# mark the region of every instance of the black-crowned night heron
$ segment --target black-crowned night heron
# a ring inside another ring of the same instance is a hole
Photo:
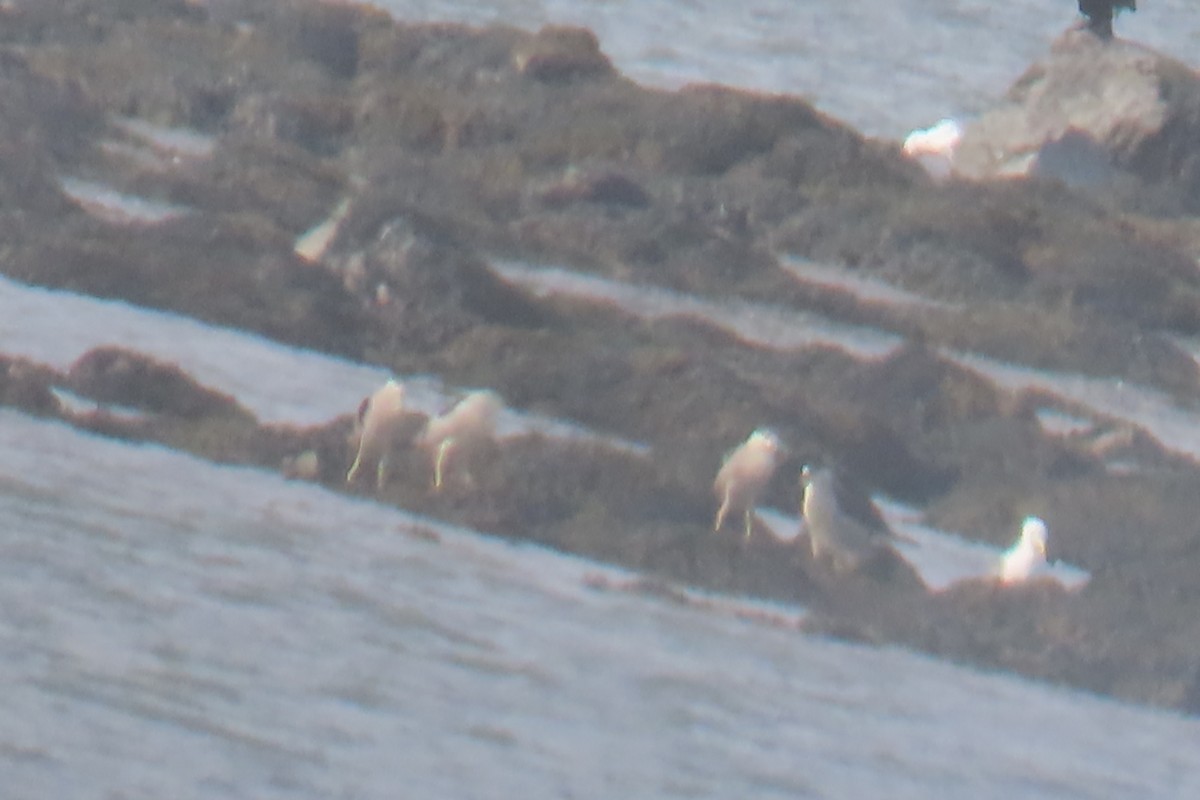
[[[730,511],[743,511],[746,538],[750,537],[753,525],[754,507],[759,496],[773,476],[781,447],[778,438],[771,430],[761,428],[754,431],[747,440],[726,456],[713,484],[714,491],[720,503],[714,523],[714,531],[719,531]]]
[[[482,390],[469,393],[448,412],[429,421],[419,439],[419,444],[429,452],[433,460],[434,470],[434,488],[439,489],[443,486],[446,463],[453,450],[468,451],[494,438],[496,420],[503,407],[502,401],[494,392]]]
[[[855,491],[831,469],[805,466],[800,474],[803,488],[802,513],[810,541],[814,560],[827,556],[832,560],[835,571],[842,572],[856,569],[882,549],[888,548],[895,535],[889,528],[872,501],[865,494]]]
[[[376,470],[376,486],[381,489],[384,485],[388,460],[404,415],[404,390],[402,385],[394,380],[388,380],[386,384],[364,400],[360,405],[358,413],[359,441],[356,458],[347,474],[347,483],[354,482],[362,469],[373,464]]]
[[[1021,583],[1031,577],[1046,564],[1046,555],[1048,532],[1045,522],[1036,516],[1030,516],[1025,518],[1022,524],[1020,536],[1016,544],[1002,555],[999,574],[1001,582],[1005,584]]]

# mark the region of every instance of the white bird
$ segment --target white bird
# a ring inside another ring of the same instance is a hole
[[[1037,516],[1030,516],[1025,518],[1022,524],[1020,537],[1015,545],[1003,554],[1000,566],[1000,582],[1007,585],[1023,582],[1031,577],[1046,564],[1046,552],[1048,532],[1045,522]]]
[[[738,510],[743,511],[746,537],[750,537],[753,525],[754,507],[759,496],[774,474],[780,449],[778,437],[770,430],[761,428],[754,431],[746,441],[726,456],[713,484],[714,491],[720,502],[714,524],[714,531],[719,531],[726,517],[731,511]]]
[[[498,395],[491,391],[482,390],[469,393],[448,412],[429,421],[421,435],[418,443],[430,452],[434,462],[434,487],[439,490],[444,482],[444,474],[447,460],[453,450],[470,450],[495,437],[495,423],[503,404]]]
[[[365,464],[373,463],[376,467],[376,485],[381,489],[384,485],[388,460],[404,415],[404,388],[399,382],[389,379],[385,385],[361,402],[358,412],[358,423],[360,430],[359,443],[356,457],[346,477],[347,483],[353,482]]]
[[[814,560],[828,554],[832,560],[835,571],[844,572],[856,569],[883,547],[888,547],[895,536],[870,498],[854,491],[838,477],[832,469],[813,469],[806,465],[800,474],[803,487],[802,513],[810,541]]]
[[[962,137],[962,128],[954,119],[944,119],[929,128],[914,130],[905,138],[902,148],[903,153],[911,157],[918,157],[924,155],[931,155],[952,158],[955,150]]]
[[[905,155],[921,164],[934,179],[943,180],[949,177],[953,171],[955,154],[962,137],[962,129],[956,121],[949,119],[943,119],[931,128],[912,131],[904,140],[902,150]]]

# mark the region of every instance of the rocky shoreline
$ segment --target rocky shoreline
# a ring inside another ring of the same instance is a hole
[[[1200,475],[1196,463],[1133,431],[1133,472],[1115,471],[1094,443],[1051,435],[1036,419],[1048,398],[1004,390],[944,355],[951,350],[1154,387],[1183,407],[1196,408],[1198,368],[1176,339],[1200,333],[1200,274],[1190,184],[1168,185],[1164,164],[1131,147],[1121,181],[1084,191],[1053,180],[933,180],[894,143],[866,139],[799,100],[702,85],[671,93],[640,87],[618,74],[587,30],[404,25],[366,7],[308,2],[125,0],[95,6],[66,0],[0,7],[0,271],[18,280],[162,308],[360,361],[498,391],[511,406],[569,419],[650,446],[646,455],[527,434],[486,453],[474,487],[429,492],[428,464],[408,447],[379,500],[508,538],[531,540],[697,587],[805,604],[808,630],[873,642],[902,644],[964,662],[1010,670],[1140,702],[1200,713]],[[1025,513],[1049,520],[1054,555],[1085,567],[1093,577],[1079,593],[1044,582],[1009,591],[981,581],[930,594],[902,560],[850,578],[830,575],[801,548],[757,530],[749,543],[713,532],[711,483],[722,453],[759,425],[773,426],[790,449],[764,500],[795,509],[800,464],[837,462],[873,489],[926,507],[933,523],[1007,544]],[[311,429],[263,424],[235,402],[140,354],[101,348],[63,372],[1,354],[0,402],[111,436],[160,441],[220,462],[254,464],[347,491],[346,483],[354,411]],[[825,313],[901,336],[905,344],[882,358],[860,358],[832,346],[761,347],[699,319],[638,317],[610,303],[530,291],[492,268],[502,260],[560,265],[597,277],[683,292],[695,297]],[[834,287],[798,281],[779,265],[786,256],[842,265],[848,274],[885,281],[931,301],[926,305],[868,303]],[[105,219],[63,189],[66,178],[91,181],[180,210],[154,222]],[[83,410],[64,404],[54,387],[133,411]],[[195,133],[178,141],[146,133],[141,124]]]

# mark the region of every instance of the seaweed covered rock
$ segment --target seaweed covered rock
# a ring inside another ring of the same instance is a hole
[[[60,403],[51,389],[57,376],[52,370],[24,359],[12,357],[0,354],[0,405],[10,405],[31,413],[43,415],[56,415],[60,410]]]
[[[74,392],[101,402],[126,406],[153,413],[188,418],[224,415],[249,415],[232,397],[202,386],[176,365],[162,362],[135,351],[111,346],[91,349],[73,363],[67,372],[67,384]]]
[[[403,23],[363,5],[300,0],[47,1],[0,5],[0,270],[20,280],[140,303],[455,385],[492,388],[516,411],[588,428],[589,439],[525,432],[505,437],[434,491],[429,455],[399,436],[388,482],[345,481],[354,452],[353,402],[324,426],[261,425],[229,398],[198,385],[172,365],[112,347],[89,352],[66,375],[15,358],[0,360],[0,401],[108,435],[154,440],[223,462],[251,463],[505,537],[530,540],[649,572],[648,587],[674,582],[807,604],[814,630],[919,648],[1153,702],[1195,707],[1197,469],[1178,446],[1116,405],[1067,400],[1055,385],[1099,386],[1111,376],[1130,402],[1148,398],[1173,414],[1193,414],[1200,375],[1183,334],[1200,333],[1200,278],[1195,220],[1146,216],[1070,187],[1139,180],[1164,210],[1192,207],[1192,73],[1133,46],[1065,40],[963,144],[967,160],[985,132],[1013,133],[1012,159],[1036,151],[1041,174],[1065,180],[932,181],[892,143],[868,139],[798,99],[703,85],[662,92],[621,77],[589,31]],[[1062,558],[1092,573],[1086,591],[1073,596],[1035,585],[1011,594],[978,584],[935,595],[899,556],[849,576],[834,575],[779,523],[797,504],[803,463],[839,464],[876,492],[926,506],[929,522],[991,544],[1009,541],[1014,514],[1046,513]],[[713,483],[723,452],[764,424],[777,431],[786,448],[748,536],[713,531]],[[157,221],[108,218],[67,190],[72,179],[173,209]],[[1116,92],[1118,105],[1063,102],[1081,87]],[[65,385],[102,402],[97,409],[52,387]]]
[[[435,351],[477,326],[501,324],[516,327],[534,327],[544,323],[548,316],[523,291],[500,280],[454,228],[385,194],[370,197],[361,206],[364,210],[346,221],[345,240],[369,245],[335,252],[328,259],[333,272],[341,277],[345,290],[357,297],[378,331],[378,347],[386,352],[414,354]]]
[[[513,61],[515,68],[522,74],[543,81],[562,81],[577,76],[609,74],[613,72],[612,65],[600,49],[599,42],[594,33],[584,28],[561,26],[546,26],[514,52]]]

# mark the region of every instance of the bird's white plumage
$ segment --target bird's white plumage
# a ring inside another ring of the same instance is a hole
[[[914,130],[904,140],[902,149],[905,154],[911,157],[926,155],[942,156],[948,158],[952,157],[957,146],[962,137],[962,129],[957,121],[950,119],[944,119],[929,128]]]
[[[1023,521],[1020,536],[1017,543],[1002,555],[1000,567],[1000,581],[1005,584],[1020,583],[1035,575],[1046,563],[1046,550],[1048,538],[1048,530],[1044,521],[1036,516],[1029,516]]]
[[[743,511],[746,537],[750,536],[753,524],[754,507],[763,490],[770,481],[775,471],[781,447],[778,437],[769,429],[761,428],[754,431],[745,442],[726,456],[714,480],[713,489],[719,501],[719,506],[714,523],[714,530],[719,530],[730,511]]]
[[[470,392],[448,412],[429,421],[419,440],[421,445],[429,451],[434,463],[434,486],[439,489],[443,484],[445,464],[452,451],[459,449],[469,449],[494,438],[496,420],[504,405],[497,394],[487,390]]]
[[[916,161],[936,180],[944,180],[953,173],[955,154],[962,137],[962,129],[955,120],[945,119],[927,129],[915,130],[907,136],[903,143],[902,150],[906,156]]]
[[[398,429],[404,413],[404,387],[396,380],[388,380],[385,385],[364,400],[359,410],[359,423],[360,431],[358,448],[355,460],[347,474],[347,482],[353,482],[365,465],[372,463],[376,465],[376,485],[381,489],[385,481],[388,458]]]

